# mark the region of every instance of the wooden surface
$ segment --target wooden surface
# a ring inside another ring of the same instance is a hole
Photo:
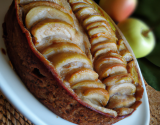
[[[0,125],[33,125],[31,121],[30,121],[26,118],[13,106],[9,102],[1,92],[0,90]],[[149,100],[150,108],[150,125],[160,125],[160,92],[158,91],[157,91],[150,86],[145,82],[146,87]]]

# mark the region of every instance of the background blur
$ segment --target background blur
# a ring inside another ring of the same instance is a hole
[[[152,29],[155,35],[156,39],[156,45],[154,49],[148,56],[144,58],[138,59],[139,64],[144,77],[148,84],[149,84],[155,89],[160,91],[160,0],[138,0],[138,5],[135,11],[131,16],[136,17],[142,20],[149,25]],[[153,64],[158,63],[158,66]]]
[[[157,90],[160,91],[160,0],[138,0],[138,3],[136,8],[132,15],[129,17],[134,17],[139,19],[145,22],[153,31],[155,35],[156,41],[156,45],[154,49],[148,56],[138,59],[139,64],[143,75],[147,83]],[[94,0],[98,5],[99,1],[100,0]],[[117,21],[116,23],[118,23]]]

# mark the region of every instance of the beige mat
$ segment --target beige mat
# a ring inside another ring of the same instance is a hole
[[[17,109],[12,106],[1,92],[0,90],[0,125],[33,125],[30,121],[21,114]]]
[[[146,83],[146,88],[149,100],[150,110],[150,125],[160,125],[160,91],[157,91],[147,84]]]

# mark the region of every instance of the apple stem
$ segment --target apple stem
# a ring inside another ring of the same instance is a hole
[[[149,30],[145,31],[142,32],[143,36],[147,37],[150,31],[151,33],[152,29],[151,27]]]

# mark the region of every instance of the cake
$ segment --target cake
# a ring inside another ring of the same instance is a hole
[[[39,1],[25,0],[14,0],[7,13],[3,24],[4,38],[9,58],[16,72],[31,93],[43,104],[55,114],[71,122],[82,125],[110,125],[132,114],[141,103],[141,99],[143,94],[143,89],[139,71],[137,65],[136,60],[132,52],[128,48],[125,41],[110,18],[91,0],[52,0],[48,1],[44,0]]]

